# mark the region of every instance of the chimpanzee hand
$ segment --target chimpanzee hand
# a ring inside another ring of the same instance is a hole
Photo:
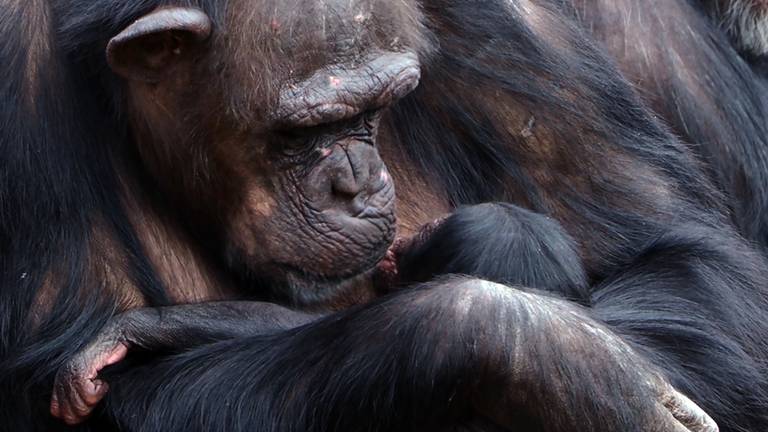
[[[137,348],[147,351],[167,350],[180,351],[207,343],[231,338],[266,334],[295,327],[316,319],[317,315],[290,310],[271,303],[247,302],[214,302],[157,308],[134,309],[118,316],[105,327],[93,342],[71,359],[57,374],[51,402],[51,414],[71,425],[84,421],[108,391],[109,385],[98,377],[101,370],[124,359],[130,349]]]
[[[119,362],[125,358],[130,345],[125,332],[128,315],[123,315],[111,322],[98,336],[93,342],[69,361],[58,373],[56,377],[50,407],[50,411],[53,416],[61,419],[68,424],[73,425],[81,422],[90,415],[95,406],[99,403],[108,390],[109,385],[98,377],[99,372],[105,367]]]
[[[673,432],[717,432],[717,425],[702,409],[670,385],[664,366],[653,363],[609,327],[590,316],[592,311],[556,296],[538,294],[523,287],[509,287],[466,277],[448,277],[420,286],[402,290],[361,307],[353,308],[308,323],[302,328],[265,338],[257,337],[193,350],[181,358],[149,366],[158,380],[134,382],[150,369],[129,370],[112,384],[116,405],[131,404],[129,410],[118,415],[126,430],[153,431],[162,423],[169,430],[230,431],[231,419],[261,410],[262,417],[244,420],[241,430],[262,430],[265,423],[277,430],[371,430],[390,431],[481,430],[510,431],[519,430],[603,432],[614,431]],[[220,380],[234,365],[246,379]],[[188,425],[190,413],[205,415],[206,422]],[[297,389],[311,389],[314,398],[298,397]],[[144,417],[131,417],[138,407],[147,407]],[[200,382],[208,382],[212,393],[199,391]],[[180,403],[168,406],[160,402],[174,398]],[[190,379],[175,379],[182,373]],[[313,417],[317,412],[332,413]]]
[[[672,386],[665,383],[664,390],[660,399],[660,404],[676,421],[682,428],[677,429],[681,431],[700,432],[719,432],[719,427],[711,417],[706,412],[687,397],[673,388]]]

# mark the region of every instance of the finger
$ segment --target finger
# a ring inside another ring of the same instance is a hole
[[[96,384],[97,379],[95,377],[85,376],[78,376],[73,384],[73,390],[79,394],[79,396],[84,397],[84,396],[95,392]]]
[[[88,371],[83,378],[94,379],[98,378],[98,373],[104,368],[122,361],[127,355],[129,349],[124,343],[117,343],[116,345],[112,346],[96,357],[92,357],[89,361],[86,362],[87,367],[83,369]]]
[[[75,425],[81,423],[89,410],[80,397],[77,389],[81,384],[78,380],[72,385],[66,393],[66,403],[62,404],[63,412],[63,421],[69,425]]]
[[[51,400],[51,413],[54,417],[59,418],[63,418],[64,414],[64,406],[67,403],[66,398],[67,391],[65,387],[65,380],[62,379],[60,375],[55,379]]]
[[[92,405],[86,402],[86,395],[95,392],[95,386],[92,381],[87,379],[85,380],[79,380],[75,388],[71,393],[72,409],[73,411],[78,417],[83,418],[88,416],[92,410]]]
[[[653,427],[649,427],[648,430],[663,432],[693,432],[675,418],[665,405],[662,403],[657,402],[656,404],[659,415],[659,418],[654,421]]]
[[[87,390],[83,390],[80,395],[83,400],[87,406],[92,407],[98,404],[103,398],[106,394],[109,388],[108,384],[101,380],[97,379],[92,381],[92,383]]]
[[[54,417],[59,418],[60,416],[61,409],[60,408],[59,399],[56,390],[55,386],[53,391],[52,393],[50,405],[50,414]]]
[[[66,424],[70,425],[74,425],[78,423],[78,417],[74,413],[71,407],[71,403],[68,396],[61,394],[60,397],[60,417]]]
[[[672,389],[663,402],[665,406],[675,418],[693,432],[718,432],[719,428],[712,418],[701,408],[686,396],[676,390]]]
[[[125,358],[128,352],[128,348],[124,343],[119,343],[113,350],[107,358],[103,365],[99,366],[99,370],[107,366],[112,365],[121,361]]]

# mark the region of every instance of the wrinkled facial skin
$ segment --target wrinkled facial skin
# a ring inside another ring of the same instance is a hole
[[[289,269],[324,277],[350,277],[369,269],[381,259],[394,238],[395,215],[394,208],[394,188],[387,170],[376,149],[376,138],[379,118],[383,109],[415,88],[421,75],[414,55],[390,53],[374,56],[357,68],[322,71],[280,95],[280,108],[276,114],[277,122],[284,131],[278,134],[283,156],[277,159],[285,164],[280,170],[278,192],[286,201],[278,207],[279,216],[265,222],[280,243],[269,254],[271,258],[279,257],[277,263]],[[308,256],[302,252],[309,248],[317,253]]]
[[[245,201],[243,208],[247,212],[234,217],[233,244],[239,247],[237,254],[247,256],[248,261],[267,264],[260,272],[281,273],[304,279],[328,279],[332,281],[349,278],[372,268],[384,255],[395,236],[394,186],[376,147],[376,136],[381,111],[418,85],[420,73],[415,55],[390,53],[375,56],[357,68],[336,68],[319,72],[303,82],[284,91],[280,96],[279,108],[274,115],[275,131],[269,139],[275,152],[269,159],[274,161],[276,175],[270,179],[273,195],[277,198],[271,211],[264,213],[252,210],[262,203]]]
[[[378,120],[387,108],[412,91],[419,83],[420,18],[417,9],[382,1],[320,1],[328,10],[316,10],[318,1],[281,1],[267,8],[262,0],[231,0],[229,16],[224,26],[213,26],[211,38],[201,45],[171,45],[175,62],[169,75],[153,82],[127,80],[140,156],[166,198],[189,219],[192,230],[218,246],[233,270],[265,280],[295,303],[311,303],[332,295],[339,283],[370,271],[382,259],[395,237],[394,185],[376,147]]]

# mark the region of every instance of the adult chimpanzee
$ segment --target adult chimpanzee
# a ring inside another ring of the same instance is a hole
[[[156,0],[29,0],[9,3],[0,15],[1,53],[9,71],[2,85],[1,251],[0,425],[11,430],[52,430],[60,424],[44,415],[56,371],[62,369],[53,412],[74,424],[107,389],[82,386],[93,371],[76,368],[80,361],[94,369],[119,359],[126,350],[110,340],[166,349],[191,348],[119,373],[110,382],[106,408],[91,420],[96,426],[138,430],[618,430],[697,431],[714,429],[706,415],[677,389],[710,413],[724,430],[764,430],[768,425],[765,363],[768,358],[764,263],[733,231],[719,197],[688,152],[641,104],[633,91],[557,0],[440,1],[250,0],[168,2]],[[535,215],[510,205],[467,206],[395,254],[402,282],[458,271],[518,285],[510,287],[470,278],[447,277],[336,313],[321,310],[351,302],[393,240],[392,184],[398,184],[397,227],[404,238],[458,206],[501,200],[534,210]],[[223,299],[274,301],[316,308],[312,313],[291,311],[270,303],[242,302],[173,307],[168,304]],[[129,312],[106,325],[115,312],[142,306],[166,306]],[[516,239],[519,249],[500,247]],[[490,250],[505,254],[486,261]]]
[[[757,55],[761,43],[768,43],[768,33],[765,40],[759,36],[767,21],[751,17],[768,16],[765,3],[751,0],[683,1],[647,0],[573,0],[578,18],[617,60],[626,78],[639,88],[650,105],[694,151],[703,161],[716,184],[727,195],[734,220],[743,235],[768,250],[768,120],[768,88],[755,69],[751,68],[734,48],[734,43]],[[718,22],[727,21],[732,38],[712,23],[711,16]]]

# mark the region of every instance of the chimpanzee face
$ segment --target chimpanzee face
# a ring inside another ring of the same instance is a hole
[[[322,281],[337,281],[356,276],[373,267],[383,256],[395,236],[394,186],[375,145],[381,112],[414,89],[420,81],[420,53],[425,44],[419,9],[403,1],[379,0],[231,0],[220,23],[200,9],[163,8],[148,13],[110,41],[107,51],[110,67],[126,81],[132,120],[142,160],[169,201],[186,212],[197,230],[211,233],[231,262],[244,266],[250,273],[322,289]]]

